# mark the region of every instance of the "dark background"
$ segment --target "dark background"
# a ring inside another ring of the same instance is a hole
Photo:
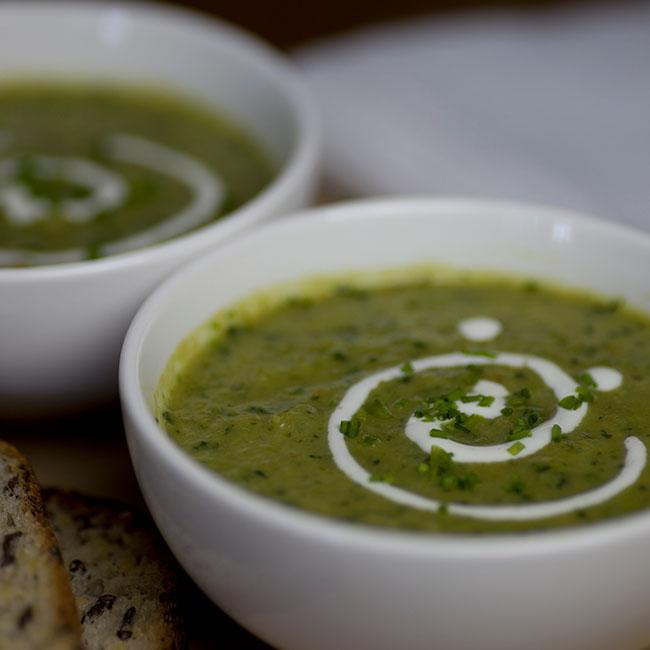
[[[196,9],[212,14],[246,28],[283,49],[287,49],[315,39],[374,23],[388,22],[402,18],[430,14],[448,15],[480,9],[529,8],[586,4],[588,0],[396,0],[390,2],[373,0],[331,0],[327,2],[311,2],[303,0],[287,0],[283,2],[268,2],[257,0],[192,0],[184,2],[173,2],[167,0],[167,4],[174,4]]]

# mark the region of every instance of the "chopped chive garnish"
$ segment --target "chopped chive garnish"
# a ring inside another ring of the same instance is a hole
[[[442,438],[446,439],[450,437],[449,436],[448,432],[438,429],[432,428],[429,433],[430,436],[434,438]]]
[[[360,420],[341,420],[339,427],[339,431],[345,436],[349,438],[354,438],[358,436],[361,424]]]
[[[511,445],[507,450],[510,455],[515,456],[519,454],[524,448],[525,450],[525,445],[519,441]]]
[[[462,431],[466,433],[470,433],[470,429],[465,425],[468,421],[470,417],[465,414],[459,412],[456,416],[453,425],[456,430]]]
[[[495,401],[495,397],[491,396],[481,396],[479,400],[478,405],[481,407],[487,407],[491,406],[494,402]]]
[[[591,374],[587,373],[583,373],[578,379],[578,381],[581,385],[585,387],[596,388],[597,385]]]
[[[532,435],[530,429],[524,428],[514,428],[510,433],[508,437],[509,441],[519,440],[523,438],[529,437]]]
[[[531,396],[530,391],[526,388],[524,388],[511,394],[507,399],[507,403],[509,407],[514,407],[523,406],[529,400]]]
[[[593,393],[586,387],[581,385],[576,388],[576,393],[581,402],[593,402],[594,398]]]
[[[573,395],[569,395],[559,400],[559,406],[567,410],[574,410],[578,409],[581,405],[582,401]]]
[[[429,460],[420,464],[417,469],[421,473],[429,473],[435,481],[436,480],[439,487],[446,491],[454,490],[467,491],[472,491],[480,481],[479,477],[473,473],[466,473],[458,466],[453,462],[453,454],[446,451],[439,447],[432,445]]]
[[[388,419],[392,417],[392,414],[388,406],[379,398],[375,398],[375,399],[368,403],[364,405],[364,411],[373,417],[377,417],[381,419]]]
[[[403,374],[405,375],[409,375],[413,374],[414,370],[412,363],[409,360],[402,365],[400,369]]]
[[[539,416],[536,412],[532,411],[527,411],[525,414],[525,419],[530,426],[533,426],[539,420]]]
[[[553,442],[558,442],[562,437],[562,430],[560,426],[561,425],[555,424],[552,426],[551,433],[551,438]]]
[[[458,387],[447,394],[446,399],[450,402],[454,402],[459,400],[464,396],[464,392],[462,388]]]
[[[434,445],[431,447],[429,464],[432,469],[435,469],[438,475],[442,475],[450,471],[453,465],[453,454],[448,452]]]
[[[504,416],[508,416],[512,414],[513,413],[513,409],[510,407],[505,407],[499,412]]]

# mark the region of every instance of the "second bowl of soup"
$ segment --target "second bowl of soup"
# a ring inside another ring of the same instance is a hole
[[[432,639],[448,648],[641,648],[650,638],[643,604],[650,595],[650,569],[643,558],[650,538],[650,471],[647,465],[650,323],[645,278],[650,241],[639,233],[560,210],[488,201],[398,200],[339,205],[281,221],[235,241],[185,269],[157,290],[140,311],[127,336],[121,364],[121,392],[132,457],[146,500],[177,557],[209,595],[249,628],[277,647],[431,647]]]
[[[0,416],[43,414],[83,407],[115,395],[118,349],[132,313],[153,286],[177,265],[247,227],[309,202],[315,189],[318,132],[314,108],[300,81],[282,58],[265,45],[227,25],[182,10],[105,3],[36,3],[4,3],[0,10],[0,335]]]

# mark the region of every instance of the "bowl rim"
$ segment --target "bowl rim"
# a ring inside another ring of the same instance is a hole
[[[256,223],[264,212],[290,194],[300,185],[306,173],[317,166],[322,143],[322,124],[316,102],[294,64],[276,48],[257,36],[231,23],[194,8],[169,5],[146,0],[127,1],[123,0],[97,0],[91,3],[81,0],[61,0],[55,3],[45,0],[8,0],[0,4],[0,15],[41,19],[42,12],[83,14],[99,17],[109,11],[124,11],[139,21],[155,18],[169,25],[177,26],[215,37],[238,57],[262,71],[286,99],[295,127],[295,142],[288,156],[269,183],[250,200],[217,220],[174,238],[145,247],[96,259],[25,267],[0,267],[0,283],[26,283],[108,273],[118,269],[127,269],[188,254],[200,244],[203,251],[205,236],[214,236],[213,245]]]
[[[123,344],[119,370],[120,397],[126,428],[129,450],[133,458],[137,437],[169,467],[173,467],[196,491],[222,501],[230,508],[269,527],[279,527],[296,536],[347,548],[364,548],[392,554],[453,559],[501,559],[559,554],[568,550],[584,550],[609,544],[621,539],[650,535],[650,509],[585,524],[563,528],[476,534],[400,530],[349,522],[288,506],[245,489],[219,475],[192,457],[173,441],[157,423],[149,410],[139,379],[141,352],[151,326],[156,321],[167,295],[196,273],[204,272],[221,252],[219,247],[184,265],[159,285],[141,306],[132,321]],[[543,219],[560,218],[600,232],[603,237],[617,237],[630,245],[645,247],[650,257],[650,234],[638,229],[568,209],[527,202],[478,197],[420,196],[406,197],[391,196],[347,201],[305,209],[245,233],[230,243],[237,245],[243,240],[262,236],[266,230],[291,227],[292,223],[308,224],[310,220],[331,222],[371,220],[387,210],[394,211],[398,206],[402,214],[424,210],[524,210],[535,213]]]

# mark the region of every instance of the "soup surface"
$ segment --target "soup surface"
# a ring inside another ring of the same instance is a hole
[[[158,419],[173,439],[194,458],[240,486],[290,506],[353,522],[394,528],[473,533],[513,531],[583,524],[636,511],[650,505],[650,470],[646,465],[650,406],[650,321],[617,303],[534,284],[497,280],[429,281],[367,289],[341,285],[271,301],[252,299],[216,316],[180,346],[163,375],[158,392]]]
[[[166,240],[215,220],[254,197],[273,177],[272,167],[264,152],[241,128],[223,116],[160,91],[106,86],[25,83],[0,85],[0,266],[36,265],[96,258],[131,250]]]

